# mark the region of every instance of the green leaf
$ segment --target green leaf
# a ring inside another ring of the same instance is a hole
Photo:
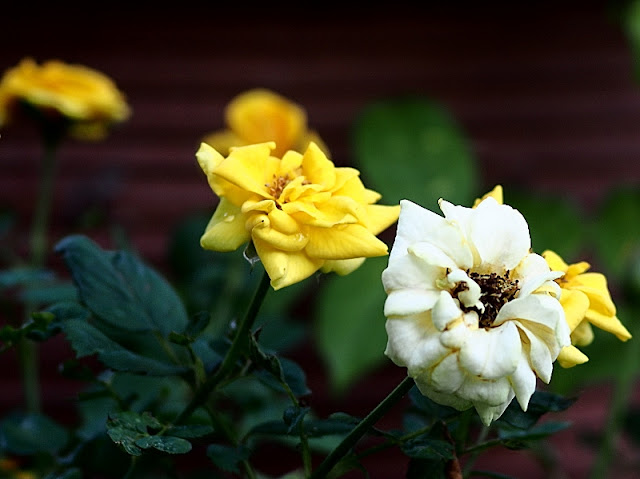
[[[35,269],[23,267],[19,267],[7,270],[0,271],[0,289],[27,285],[33,283],[53,280],[55,276],[51,271],[39,269]]]
[[[143,434],[131,430],[122,426],[115,426],[109,427],[109,424],[106,431],[113,442],[123,448],[124,451],[130,455],[135,456],[140,456],[142,453],[142,449],[135,444],[136,440],[144,436]]]
[[[640,250],[640,191],[636,188],[618,188],[609,193],[598,210],[596,215],[591,234],[597,248],[597,253],[605,274],[613,274],[618,278],[622,278],[628,273],[627,266]]]
[[[566,260],[572,262],[577,260],[576,256],[584,246],[584,241],[586,237],[585,217],[576,204],[560,196],[552,196],[512,189],[505,191],[505,202],[521,212],[529,225],[533,251],[539,254],[548,249],[554,251]]]
[[[190,442],[182,438],[167,436],[145,436],[135,441],[135,445],[143,449],[153,448],[170,454],[184,454],[191,451],[192,447]]]
[[[59,282],[61,283],[51,283],[35,285],[25,288],[21,293],[20,297],[22,301],[27,302],[41,304],[49,304],[66,301],[77,301],[77,291],[74,285],[70,283]]]
[[[505,423],[514,428],[526,430],[535,425],[541,416],[549,412],[558,412],[566,410],[575,402],[576,398],[568,398],[551,392],[539,391],[535,391],[531,398],[526,412],[522,410],[517,401],[512,401],[503,414],[495,424],[499,427],[501,424]]]
[[[446,441],[425,437],[418,437],[418,438],[405,442],[401,447],[402,451],[408,456],[412,458],[421,459],[445,461],[452,459],[454,456],[454,448],[452,444]]]
[[[425,417],[428,421],[428,423],[433,423],[434,419],[445,420],[449,418],[460,414],[460,411],[450,407],[441,405],[435,402],[422,394],[415,385],[409,390],[409,397],[411,401],[411,407],[407,410],[409,413],[416,412]],[[421,424],[418,428],[422,428]]]
[[[188,368],[164,362],[153,358],[146,357],[126,349],[118,343],[112,340],[101,331],[85,320],[75,319],[69,319],[63,322],[62,327],[78,357],[83,357],[95,354],[107,366],[115,370],[149,374],[150,375],[170,375],[184,373]]]
[[[473,200],[476,189],[477,171],[465,136],[450,114],[442,105],[425,98],[418,97],[382,101],[369,105],[359,116],[355,124],[353,137],[356,162],[367,186],[381,193],[384,204],[396,204],[402,199],[408,199],[430,209],[436,206],[438,199],[442,197],[457,204],[468,204]]]
[[[0,449],[14,454],[25,455],[32,455],[43,452],[55,454],[61,451],[67,444],[69,437],[67,430],[48,417],[40,414],[15,414],[7,417],[0,422]]]
[[[284,410],[283,417],[283,421],[288,427],[287,433],[290,434],[295,431],[311,408],[307,407],[291,406]]]
[[[385,318],[383,314],[383,307],[386,296],[381,281],[381,274],[387,263],[387,257],[367,259],[361,267],[345,277],[328,276],[319,293],[314,306],[314,315],[316,319],[316,337],[319,354],[328,368],[330,387],[335,394],[342,394],[360,377],[368,373],[385,361],[384,351],[386,343]]]
[[[240,463],[248,459],[250,455],[250,450],[244,446],[233,447],[224,445],[212,444],[207,447],[207,455],[216,466],[221,469],[229,472],[240,473],[239,467]]]
[[[354,424],[350,421],[332,417],[325,419],[307,419],[303,421],[304,430],[308,437],[321,437],[331,435],[343,435],[349,433],[354,428]],[[250,432],[250,434],[280,435],[287,435],[298,436],[298,431],[289,431],[289,426],[282,421],[266,421],[255,426]]]
[[[513,449],[519,449],[527,447],[526,441],[529,441],[542,439],[565,429],[571,426],[571,422],[554,422],[550,421],[525,430],[518,428],[513,428],[501,427],[498,432],[499,437],[505,447]]]
[[[148,413],[139,414],[132,411],[122,411],[109,414],[107,425],[107,432],[112,441],[120,446],[129,454],[134,456],[138,456],[142,454],[141,450],[147,443],[143,441],[138,445],[138,441],[150,437],[148,428],[159,430],[163,425],[154,417]],[[154,444],[147,446],[156,448]]]
[[[172,331],[183,332],[187,326],[188,320],[185,308],[177,294],[165,279],[130,253],[125,251],[105,251],[87,237],[76,235],[65,238],[58,243],[55,250],[62,255],[67,266],[70,270],[82,301],[94,314],[110,325],[125,331],[137,332],[159,331],[165,338]]]
[[[205,436],[214,433],[214,428],[209,425],[199,424],[194,424],[192,425],[172,426],[167,430],[166,435],[188,439],[191,438],[197,438]]]

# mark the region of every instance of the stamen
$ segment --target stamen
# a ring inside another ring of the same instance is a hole
[[[291,180],[288,176],[281,176],[277,177],[273,173],[273,180],[271,184],[264,184],[268,189],[269,194],[275,198],[279,198],[285,188]]]

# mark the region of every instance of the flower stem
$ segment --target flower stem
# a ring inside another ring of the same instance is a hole
[[[47,252],[47,234],[54,186],[55,168],[55,154],[58,142],[45,140],[44,152],[41,164],[40,180],[34,214],[30,232],[30,266],[34,269],[42,268],[45,263]],[[41,404],[38,363],[38,353],[36,344],[29,340],[23,338],[18,345],[19,356],[22,371],[25,402],[27,410],[32,413],[40,412]],[[28,322],[37,305],[28,302],[25,306],[25,318]]]
[[[379,419],[410,390],[414,383],[412,378],[406,377],[392,392],[369,413],[342,441],[324,460],[311,475],[309,479],[317,479],[326,478],[331,469],[342,459],[357,442]]]
[[[174,424],[181,424],[201,405],[205,402],[208,396],[225,378],[237,361],[240,352],[247,342],[250,331],[254,323],[261,305],[269,289],[269,277],[264,271],[259,283],[258,288],[242,320],[238,326],[235,336],[231,345],[218,369],[208,378],[196,392],[190,402],[175,420]]]
[[[616,376],[612,401],[610,406],[608,419],[603,439],[596,459],[590,475],[590,479],[598,479],[608,477],[607,471],[613,457],[615,446],[615,440],[619,437],[620,431],[624,422],[624,415],[627,409],[628,402],[636,375],[637,363],[637,359],[640,352],[639,342],[636,338],[640,337],[640,327],[636,326],[632,336],[636,337],[628,343],[626,353],[619,365]]]

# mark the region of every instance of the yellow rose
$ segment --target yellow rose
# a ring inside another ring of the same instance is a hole
[[[264,89],[254,89],[243,93],[234,98],[227,106],[225,110],[225,117],[228,128],[208,134],[202,140],[224,155],[228,155],[230,148],[236,146],[242,146],[273,141],[276,145],[273,155],[280,157],[288,150],[305,151],[310,142],[316,143],[327,155],[328,150],[319,137],[314,131],[308,130],[306,113],[302,107],[271,91]]]
[[[122,93],[116,87],[112,80],[100,72],[81,65],[70,65],[54,60],[48,61],[39,66],[30,58],[21,61],[19,65],[6,71],[0,83],[0,128],[9,121],[11,113],[16,106],[23,103],[37,110],[45,122],[65,119],[70,121],[70,134],[81,139],[98,139],[104,137],[110,124],[124,121],[131,113]]]
[[[590,344],[593,339],[592,325],[613,334],[622,341],[630,339],[631,335],[616,316],[616,309],[609,292],[605,276],[599,273],[587,272],[591,266],[586,262],[581,262],[569,265],[558,255],[552,251],[547,250],[542,255],[552,270],[563,271],[565,275],[556,280],[562,290],[560,301],[565,312],[566,319],[570,329],[572,346],[564,347],[557,359],[562,367],[570,367],[588,361],[588,357],[573,345],[584,346]]]
[[[376,192],[365,188],[360,179],[358,170],[346,167],[336,168],[316,144],[312,142],[303,154],[290,150],[281,157],[271,156],[277,145],[271,142],[233,148],[226,158],[208,144],[202,143],[196,155],[212,189],[221,198],[218,206],[201,239],[201,245],[206,249],[217,251],[232,251],[251,240],[271,280],[272,288],[277,289],[299,282],[319,270],[347,274],[361,265],[365,257],[381,256],[387,254],[387,245],[375,236],[395,222],[399,214],[399,206],[374,205],[381,196]]]

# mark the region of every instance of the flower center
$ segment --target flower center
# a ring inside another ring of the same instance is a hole
[[[514,298],[519,289],[519,284],[518,280],[513,281],[509,277],[509,270],[504,277],[494,273],[486,274],[482,274],[474,272],[467,272],[468,276],[481,288],[481,295],[480,300],[484,307],[484,311],[479,311],[477,307],[466,307],[461,303],[461,308],[465,313],[472,310],[477,312],[479,316],[479,327],[486,328],[492,327],[493,323],[502,307]],[[455,298],[462,292],[468,290],[467,284],[463,282],[459,282],[450,294]]]
[[[285,187],[289,184],[291,180],[288,175],[286,176],[276,176],[274,173],[272,182],[269,184],[264,184],[268,189],[269,194],[275,198],[279,198],[283,191]]]

